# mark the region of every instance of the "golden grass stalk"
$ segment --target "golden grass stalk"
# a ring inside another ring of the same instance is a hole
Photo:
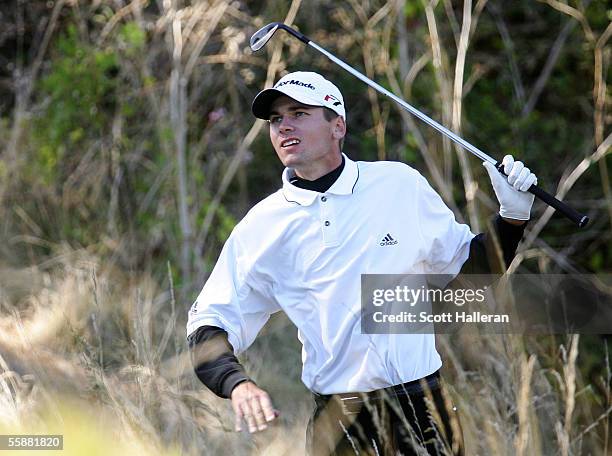
[[[536,357],[532,354],[527,361],[523,360],[521,364],[521,368],[519,394],[517,402],[518,426],[518,431],[515,437],[515,441],[514,445],[516,450],[516,455],[521,456],[525,454],[528,446],[530,434],[530,428],[531,424],[529,418],[529,411],[531,404],[531,380]]]

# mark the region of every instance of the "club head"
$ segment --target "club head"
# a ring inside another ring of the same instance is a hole
[[[274,22],[267,25],[263,27],[253,34],[250,40],[250,46],[252,51],[256,51],[264,47],[279,27],[280,24],[278,22]]]

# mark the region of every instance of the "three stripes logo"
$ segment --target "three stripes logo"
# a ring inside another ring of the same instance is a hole
[[[382,240],[380,243],[380,246],[387,246],[394,245],[398,244],[398,241],[393,238],[388,232],[387,234]]]

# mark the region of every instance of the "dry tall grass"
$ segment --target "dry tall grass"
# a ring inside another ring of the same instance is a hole
[[[0,281],[2,312],[0,319],[0,433],[63,433],[66,454],[243,454],[253,452],[260,454],[281,454],[303,441],[300,426],[291,423],[305,420],[305,407],[298,404],[283,418],[286,424],[275,429],[261,440],[233,434],[231,409],[228,403],[207,392],[192,375],[184,339],[184,316],[187,306],[173,303],[171,289],[163,290],[148,277],[125,278],[110,268],[106,268],[85,252],[67,252],[50,265],[19,271],[4,268]],[[98,453],[82,450],[87,447],[98,448]]]
[[[270,392],[282,414],[279,425],[255,437],[233,433],[230,404],[206,391],[193,376],[184,341],[184,320],[188,303],[174,303],[170,284],[157,284],[148,276],[126,277],[82,251],[66,251],[48,263],[24,270],[1,268],[0,365],[0,433],[64,433],[66,454],[298,454],[304,446],[304,430],[311,404],[306,390],[299,384],[299,356],[294,340],[295,332],[283,318],[272,319],[258,344],[245,361],[250,371]],[[611,391],[600,394],[580,376],[578,335],[559,347],[555,364],[544,367],[540,361],[548,356],[543,348],[526,348],[526,341],[516,336],[466,334],[439,337],[439,348],[447,361],[445,369],[454,403],[459,407],[468,454],[497,455],[606,454]],[[609,363],[608,368],[604,385],[610,382]]]

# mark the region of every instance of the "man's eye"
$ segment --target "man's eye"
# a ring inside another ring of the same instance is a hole
[[[272,124],[279,123],[281,121],[281,117],[279,116],[272,116],[271,118],[270,116],[269,122]]]
[[[296,111],[295,113],[295,117],[300,117],[306,114],[305,112],[301,111]]]

